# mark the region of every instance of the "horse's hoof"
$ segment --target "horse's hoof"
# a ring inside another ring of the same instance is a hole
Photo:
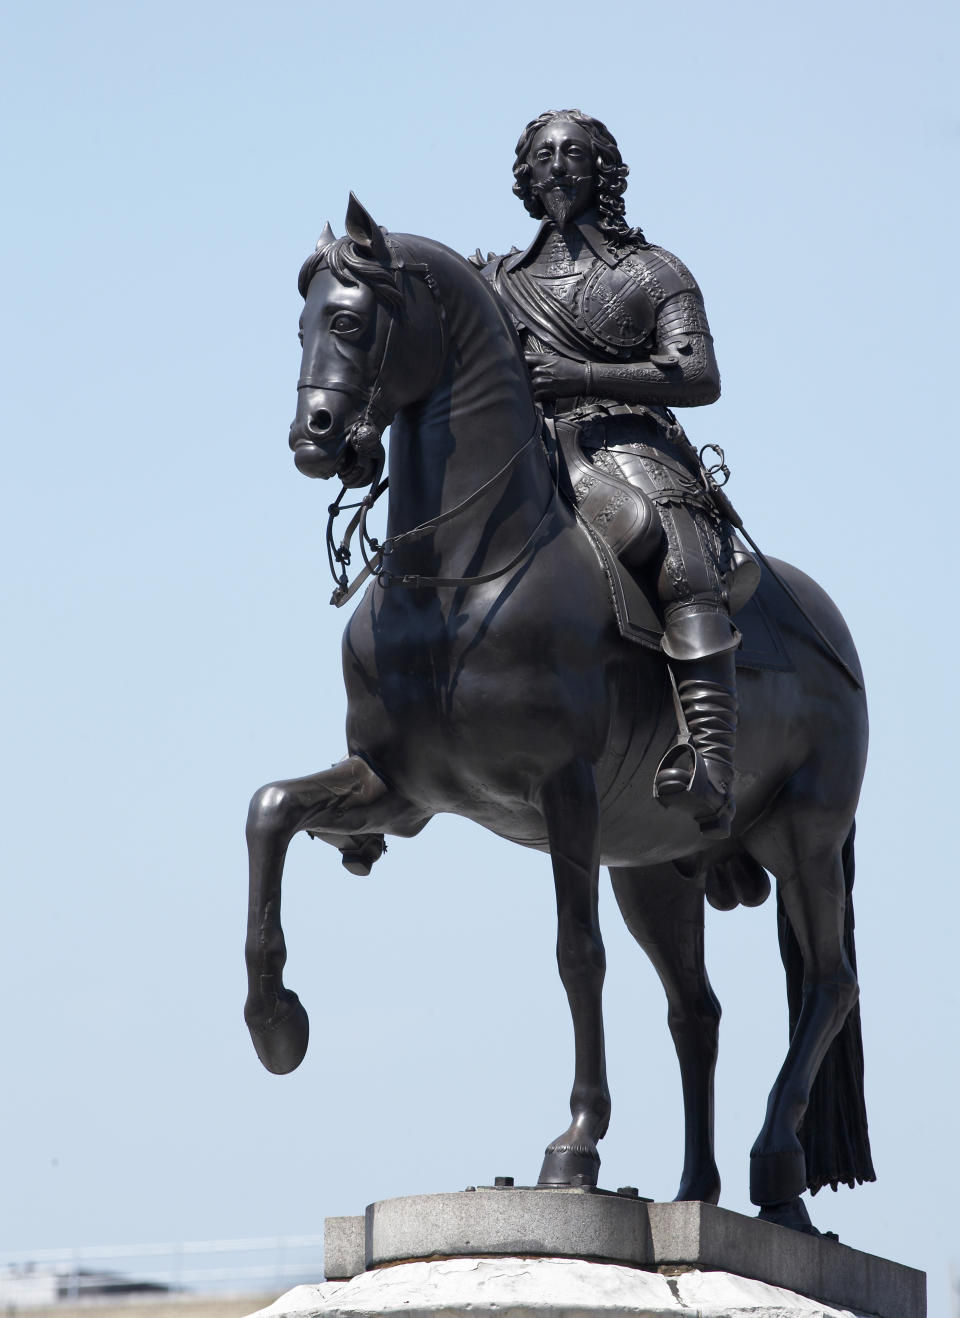
[[[797,1198],[806,1188],[806,1163],[802,1146],[796,1140],[796,1149],[770,1153],[751,1153],[750,1164],[750,1197],[752,1202],[759,1206],[782,1204]]]
[[[579,1142],[572,1144],[558,1142],[548,1146],[538,1180],[538,1187],[559,1186],[596,1186],[599,1174],[600,1158],[595,1146],[590,1143]]]
[[[309,1023],[307,1014],[295,993],[282,987],[277,991],[262,984],[261,995],[257,1002],[248,1001],[245,1011],[245,1019],[257,1054],[264,1067],[273,1074],[286,1074],[296,1069],[302,1061],[307,1050],[309,1035]]]
[[[821,1232],[813,1225],[805,1204],[801,1197],[797,1196],[785,1202],[764,1205],[758,1215],[759,1220],[767,1221],[791,1229],[826,1239],[838,1241],[838,1236],[832,1232]]]
[[[360,834],[344,836],[328,834],[321,831],[307,829],[307,834],[311,839],[323,841],[336,848],[341,854],[341,860],[344,867],[349,873],[363,877],[368,876],[375,862],[385,854],[387,848],[383,834]]]
[[[715,1167],[709,1171],[696,1177],[684,1178],[673,1202],[694,1201],[710,1203],[715,1205],[719,1203],[721,1187],[719,1173]]]
[[[373,865],[386,851],[386,844],[382,834],[372,834],[349,838],[349,849],[342,849],[342,865],[350,873],[364,878],[369,875]]]

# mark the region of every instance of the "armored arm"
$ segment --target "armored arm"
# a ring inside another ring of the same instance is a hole
[[[588,372],[591,379],[587,391],[596,396],[609,397],[618,401],[666,405],[671,407],[698,406],[714,402],[720,395],[720,378],[707,319],[700,291],[685,268],[674,258],[670,258],[671,264],[659,272],[658,284],[668,283],[663,274],[674,273],[687,287],[667,291],[657,308],[653,348],[645,360],[621,363],[590,362]]]
[[[653,333],[637,351],[637,360],[618,362],[592,360],[589,365],[590,393],[628,403],[663,403],[670,407],[698,407],[720,398],[720,377],[701,293],[694,276],[674,254],[655,245],[632,253],[627,262],[634,281],[630,299],[638,308],[645,302],[653,314]]]

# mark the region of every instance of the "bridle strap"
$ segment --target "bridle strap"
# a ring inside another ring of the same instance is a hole
[[[552,481],[550,498],[547,506],[536,527],[521,549],[508,563],[497,569],[486,574],[459,578],[447,578],[409,574],[395,577],[383,568],[376,575],[382,587],[398,584],[412,588],[473,586],[487,583],[504,576],[517,566],[527,557],[553,509],[556,500],[558,487],[556,481]]]
[[[319,389],[325,391],[341,393],[359,398],[365,401],[371,397],[374,389],[345,383],[332,383],[309,376],[301,376],[297,384],[297,391],[307,388]]]
[[[508,563],[488,573],[467,577],[438,577],[415,574],[394,575],[384,565],[385,556],[393,553],[398,545],[414,543],[451,521],[472,506],[515,466],[520,459],[543,433],[543,417],[538,411],[536,427],[530,437],[492,477],[458,504],[406,532],[390,537],[381,544],[366,532],[367,513],[388,487],[386,479],[377,483],[380,471],[376,472],[369,492],[361,501],[338,551],[332,546],[332,523],[340,508],[344,490],[330,509],[327,533],[328,554],[332,573],[337,585],[330,602],[338,608],[348,601],[369,577],[374,576],[383,588],[398,584],[409,588],[470,586],[488,583],[507,574],[527,556],[553,509],[556,501],[559,475],[555,457],[551,463],[551,491],[547,506],[537,525],[522,547]],[[350,560],[349,542],[358,528],[360,546],[365,566],[352,583],[348,584],[345,569]],[[334,558],[344,567],[338,577],[333,565]]]
[[[348,487],[343,487],[333,504],[329,506],[326,533],[326,543],[328,563],[336,588],[330,602],[338,607],[349,600],[370,573],[366,566],[351,585],[345,572],[351,561],[350,543],[367,510],[372,507],[388,487],[388,479],[378,480],[383,466],[382,458],[378,462],[369,491],[358,504],[342,505],[342,501]],[[335,518],[349,507],[357,510],[349,523],[339,546],[334,544],[333,529]],[[340,573],[336,568],[335,563],[340,565]]]
[[[379,547],[373,539],[368,542],[376,549],[380,549],[383,554],[391,554],[398,545],[414,542],[431,533],[465,511],[481,498],[495,483],[513,467],[542,433],[542,419],[538,414],[536,427],[530,437],[491,478],[454,507],[427,520],[412,529],[389,538]]]

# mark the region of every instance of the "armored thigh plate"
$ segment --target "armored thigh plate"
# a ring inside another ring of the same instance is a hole
[[[613,455],[601,449],[586,456],[578,442],[578,427],[558,420],[555,426],[571,481],[575,502],[580,513],[596,530],[613,551],[628,567],[639,568],[647,564],[663,547],[663,529],[654,504],[643,490],[628,484]]]

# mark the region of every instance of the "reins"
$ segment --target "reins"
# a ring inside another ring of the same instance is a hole
[[[541,518],[521,549],[504,565],[491,572],[467,577],[446,577],[391,573],[383,561],[400,546],[417,542],[469,509],[513,468],[544,431],[544,418],[539,408],[533,434],[496,473],[458,504],[413,528],[380,542],[367,531],[367,515],[390,485],[386,478],[381,479],[385,457],[379,440],[390,419],[378,408],[383,392],[382,380],[396,318],[392,310],[373,384],[368,388],[331,384],[302,375],[297,388],[325,388],[355,394],[364,405],[364,411],[350,429],[347,442],[364,457],[380,450],[368,491],[356,504],[342,504],[348,487],[343,486],[335,501],[329,505],[326,540],[328,562],[335,586],[330,602],[337,608],[348,602],[369,577],[375,578],[383,589],[396,584],[410,588],[471,586],[489,583],[511,572],[529,553],[556,503],[559,475],[558,458],[548,450],[551,478],[550,498]],[[445,341],[445,310],[436,281],[425,263],[406,262],[391,243],[393,267],[398,273],[421,277],[437,305],[442,360]],[[351,542],[356,533],[364,567],[351,583],[346,572],[351,562]],[[334,523],[341,511],[356,510],[338,546],[335,542]]]
[[[385,567],[384,559],[400,545],[415,543],[451,521],[471,507],[514,467],[523,455],[543,435],[543,416],[538,410],[536,426],[530,437],[494,475],[458,504],[409,530],[387,538],[382,543],[368,533],[366,527],[367,514],[388,487],[388,479],[380,480],[382,458],[378,465],[367,494],[357,504],[343,505],[344,487],[333,504],[329,505],[326,538],[329,565],[336,585],[330,603],[338,608],[349,600],[369,577],[375,578],[383,589],[397,584],[410,588],[471,586],[485,584],[506,575],[527,557],[554,507],[558,489],[558,469],[556,455],[548,456],[551,474],[551,490],[547,505],[538,523],[520,550],[504,565],[488,573],[465,577],[442,577],[417,574],[394,574]],[[359,532],[358,542],[365,566],[353,581],[349,583],[346,570],[351,560],[350,543],[355,532]],[[334,544],[333,525],[340,512],[351,508],[357,509],[339,546]],[[341,569],[338,575],[334,563],[339,564]]]

